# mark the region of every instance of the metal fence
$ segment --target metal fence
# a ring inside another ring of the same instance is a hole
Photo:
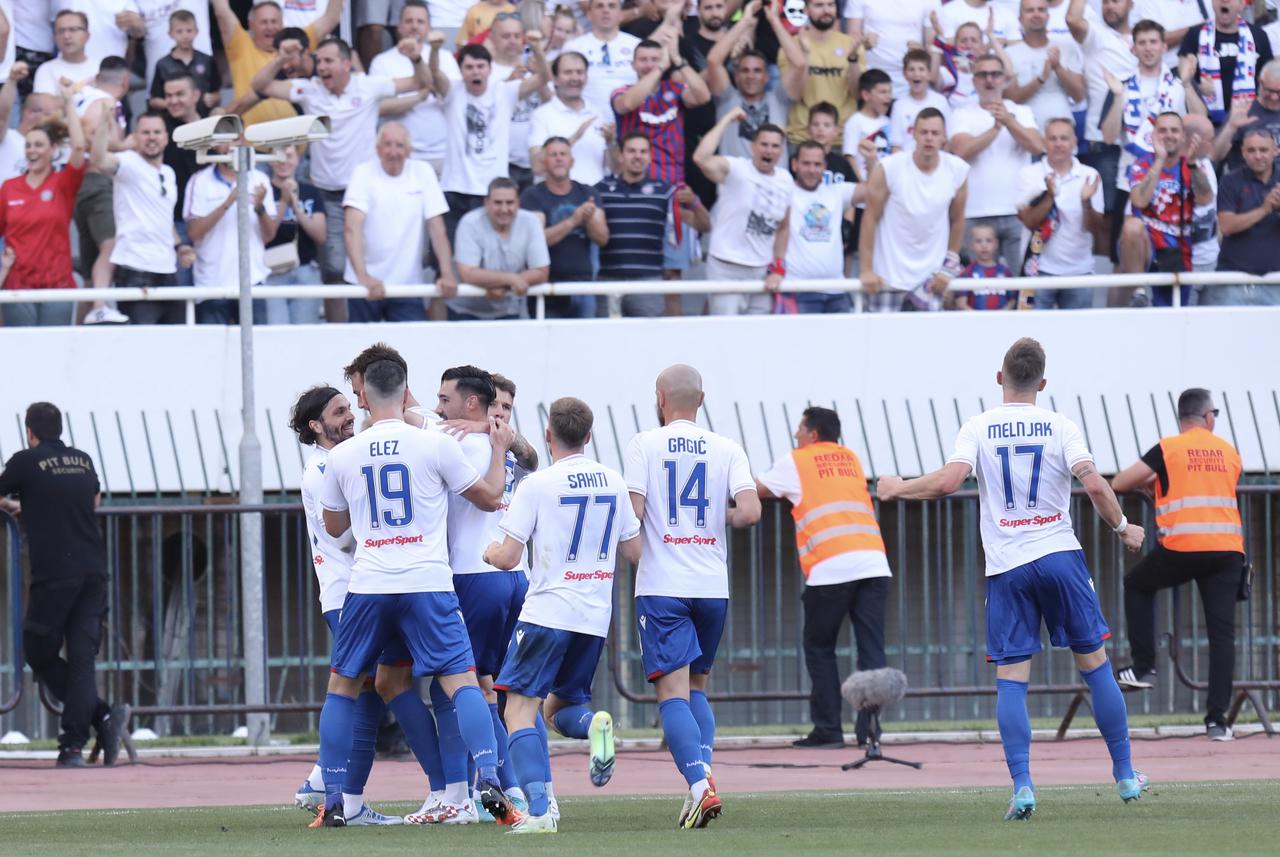
[[[204,505],[111,506],[102,509],[111,572],[110,611],[100,662],[100,681],[107,696],[134,704],[138,722],[164,734],[224,734],[243,723],[244,682],[240,600],[238,514],[248,507],[211,503]],[[897,719],[964,720],[992,717],[993,670],[984,663],[983,578],[976,493],[970,490],[943,501],[891,504],[878,510],[895,578],[888,613],[888,659],[927,694],[909,699],[892,714]],[[732,607],[710,690],[737,700],[718,705],[718,718],[724,725],[802,723],[807,719],[807,683],[801,645],[801,577],[795,557],[792,520],[784,503],[768,502],[760,525],[730,538]],[[255,508],[263,511],[268,698],[277,731],[312,730],[327,678],[329,639],[321,618],[300,507],[290,501]],[[1256,571],[1253,600],[1238,608],[1237,681],[1280,680],[1280,596],[1276,585],[1277,507],[1280,485],[1245,485],[1240,490],[1247,542]],[[0,636],[0,702],[5,704],[0,730],[17,729],[32,737],[51,737],[58,728],[27,682],[19,701],[21,578],[17,529],[4,518],[0,535],[7,632]],[[614,634],[596,677],[596,701],[614,711],[622,726],[648,726],[656,716],[642,672],[631,601],[632,573],[618,575]],[[1092,511],[1086,497],[1076,496],[1072,510],[1113,635],[1110,645],[1117,661],[1125,657],[1122,573],[1133,561]],[[1190,675],[1203,678],[1207,667],[1207,642],[1194,588],[1180,589],[1182,624],[1171,637]],[[1160,684],[1150,693],[1129,697],[1132,712],[1199,711],[1202,695],[1177,682],[1162,657]],[[1035,663],[1033,685],[1067,687],[1080,683],[1068,652],[1052,652]],[[1060,715],[1069,700],[1062,695],[1041,694],[1032,697],[1032,715]],[[1130,519],[1149,522],[1149,505],[1137,498],[1125,501]],[[839,648],[846,672],[855,668],[846,633]],[[1161,614],[1164,630],[1170,627],[1173,600],[1164,595]],[[1265,702],[1275,706],[1278,693],[1270,689]]]

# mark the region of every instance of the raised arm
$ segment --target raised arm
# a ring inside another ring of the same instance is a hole
[[[545,87],[550,79],[550,73],[543,49],[543,35],[541,30],[533,29],[526,34],[526,41],[533,55],[530,67],[532,73],[524,78],[521,83],[519,95],[522,100]]]
[[[1104,77],[1112,97],[1110,107],[1102,118],[1099,126],[1104,142],[1110,146],[1119,143],[1121,139],[1123,114],[1126,102],[1125,91],[1125,84],[1117,78],[1109,70],[1103,68]]]
[[[759,10],[761,0],[752,0],[747,5],[742,16],[720,39],[716,41],[707,56],[707,63],[704,75],[710,94],[717,97],[728,91],[732,83],[725,64],[739,43],[745,39],[756,24],[756,16]]]
[[[1066,22],[1069,30],[1077,43],[1083,44],[1089,34],[1089,24],[1086,16],[1087,0],[1070,0],[1066,16]]]
[[[119,159],[109,151],[109,130],[107,122],[99,122],[95,130],[92,144],[91,159],[92,165],[102,173],[108,176],[114,176],[119,166]]]
[[[671,64],[670,54],[664,46],[662,53],[662,59],[657,66],[623,91],[613,96],[611,103],[614,110],[618,115],[630,113],[638,109],[644,102],[658,87],[664,74]]]
[[[218,24],[223,44],[229,46],[238,34],[244,31],[239,20],[231,8],[229,0],[210,0]]]
[[[343,0],[328,0],[324,12],[313,22],[312,26],[317,39],[317,44],[335,30],[339,26],[341,19]]]
[[[489,469],[483,477],[463,492],[462,496],[482,511],[498,511],[506,486],[506,476],[505,459],[506,453],[511,447],[514,437],[511,427],[495,418],[489,417],[490,427],[489,432],[492,451]]]
[[[84,165],[87,147],[84,128],[75,111],[71,89],[66,86],[61,86],[64,112],[64,119],[68,128],[70,148],[70,155],[68,161],[68,166],[78,169]],[[106,126],[108,122],[104,121],[100,125]]]
[[[447,96],[450,88],[450,81],[447,74],[442,73],[440,66],[439,53],[444,41],[444,36],[443,32],[432,30],[428,36],[428,41],[430,48],[429,65],[433,89],[438,98],[443,99]]]
[[[287,56],[282,52],[259,70],[251,80],[251,89],[260,99],[275,98],[288,100],[293,86],[289,81],[276,79],[287,61]]]
[[[788,62],[787,68],[781,70],[781,83],[786,94],[793,101],[803,99],[808,69],[808,53],[803,42],[787,32],[785,27],[778,26],[773,29],[779,40],[780,47]]]
[[[694,152],[693,160],[708,180],[717,183],[723,182],[728,175],[729,165],[728,159],[716,153],[726,128],[731,124],[742,120],[746,115],[745,110],[740,105],[728,112],[703,136]]]
[[[904,500],[929,500],[941,498],[959,490],[972,471],[972,467],[966,462],[951,461],[941,468],[923,476],[905,480],[895,475],[883,476],[876,482],[877,496],[881,501]]]

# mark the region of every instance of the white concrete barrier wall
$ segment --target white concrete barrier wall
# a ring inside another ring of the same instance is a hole
[[[1035,336],[1047,348],[1049,384],[1041,400],[1082,424],[1102,471],[1124,467],[1175,426],[1172,401],[1185,386],[1210,387],[1224,411],[1218,432],[1237,444],[1250,471],[1267,472],[1280,468],[1280,410],[1276,382],[1280,356],[1280,309],[1200,308],[1190,310],[917,314],[277,327],[257,329],[257,397],[266,491],[296,490],[305,454],[287,428],[288,411],[300,391],[317,382],[343,387],[341,367],[368,344],[382,339],[401,350],[410,364],[410,387],[422,403],[433,403],[442,369],[467,362],[509,375],[519,386],[516,413],[518,428],[541,449],[546,405],[563,394],[581,397],[596,411],[595,455],[615,467],[632,434],[655,425],[653,382],[658,371],[673,362],[689,362],[703,373],[707,398],[703,422],[743,443],[757,472],[788,449],[795,421],[807,403],[834,405],[843,416],[845,439],[872,473],[916,474],[942,464],[961,421],[1000,400],[994,377],[1005,349],[1019,336]],[[95,456],[111,493],[229,491],[238,483],[236,453],[240,432],[239,348],[237,328],[203,327],[0,329],[0,347],[8,359],[0,413],[0,454],[6,457],[22,445],[21,415],[29,401],[51,400],[68,413],[70,439]]]

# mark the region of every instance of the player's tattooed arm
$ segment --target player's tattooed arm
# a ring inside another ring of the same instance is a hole
[[[1138,525],[1129,523],[1111,486],[1099,472],[1091,460],[1079,462],[1072,468],[1072,472],[1085,488],[1096,511],[1103,521],[1116,532],[1124,546],[1132,552],[1140,551],[1145,537],[1144,529]]]
[[[517,434],[510,450],[515,457],[517,465],[529,472],[537,471],[539,462],[538,453],[530,443],[522,436]]]

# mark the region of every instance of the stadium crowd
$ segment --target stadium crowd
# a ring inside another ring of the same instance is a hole
[[[871,311],[1069,308],[1171,303],[1169,288],[947,291],[953,277],[1084,276],[1099,272],[1276,271],[1280,233],[1280,23],[1265,0],[947,0],[700,0],[523,0],[355,0],[262,0],[0,0],[0,114],[12,120],[0,142],[0,278],[5,289],[181,285],[224,286],[238,282],[235,174],[225,163],[206,166],[171,140],[177,126],[217,112],[241,114],[246,125],[304,112],[331,116],[332,134],[253,176],[250,251],[253,282],[277,285],[360,284],[368,300],[275,299],[254,303],[257,322],[528,318],[531,285],[591,279],[638,282],[613,310],[628,316],[851,311],[849,292],[788,294],[787,280],[860,277]],[[4,325],[181,322],[182,303],[4,303]],[[1280,285],[1183,286],[1182,303],[1280,305]],[[654,283],[682,278],[765,282],[765,294],[667,295]],[[607,316],[608,298],[560,296],[546,301],[551,318]],[[386,299],[384,285],[430,281],[440,284],[444,300]],[[206,300],[196,306],[199,322],[228,323],[237,315],[234,302]],[[485,297],[457,296],[459,281],[484,287]]]

